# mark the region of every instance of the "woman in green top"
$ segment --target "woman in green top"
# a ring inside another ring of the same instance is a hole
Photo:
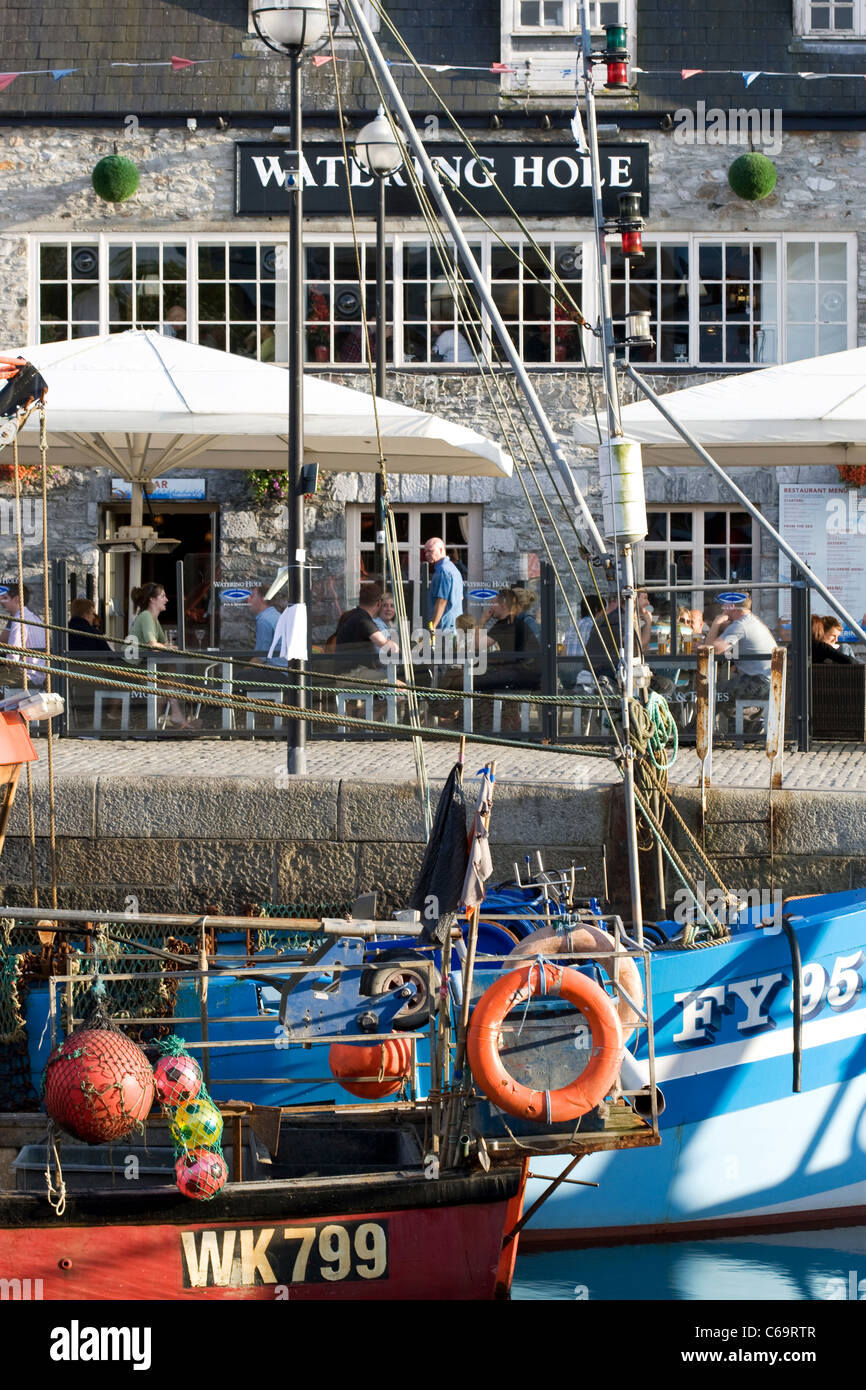
[[[140,645],[154,649],[175,652],[180,649],[168,642],[159,617],[169,603],[164,588],[156,583],[149,583],[131,591],[131,596],[136,613],[129,635],[137,639]],[[187,720],[177,699],[169,697],[168,704],[170,715],[169,723],[171,727],[183,729],[201,728],[201,720]],[[165,704],[161,703],[160,714],[165,708]]]

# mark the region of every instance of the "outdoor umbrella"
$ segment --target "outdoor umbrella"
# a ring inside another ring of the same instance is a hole
[[[866,464],[866,347],[848,351],[737,374],[674,392],[664,393],[664,404],[723,467]],[[640,442],[645,465],[703,466],[699,457],[687,446],[649,400],[642,399],[623,408],[621,415],[624,436]],[[582,417],[574,425],[573,436],[578,444],[598,446],[598,433],[594,417]]]

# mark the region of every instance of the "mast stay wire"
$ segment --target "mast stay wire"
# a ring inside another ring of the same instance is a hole
[[[386,529],[386,571],[390,571],[391,587],[397,616],[402,668],[408,694],[407,699],[411,723],[419,729],[418,737],[412,740],[427,835],[432,831],[432,816],[429,781],[420,729],[421,725],[420,710],[413,671],[411,636],[399,560],[399,549],[385,463],[365,293],[366,277],[362,266],[351,181],[347,176],[347,191],[360,296],[360,303],[376,435]],[[346,138],[346,129],[330,8],[326,7],[330,50],[332,56],[338,120],[345,168],[348,172],[350,166]],[[376,343],[376,353],[386,353],[386,342]]]

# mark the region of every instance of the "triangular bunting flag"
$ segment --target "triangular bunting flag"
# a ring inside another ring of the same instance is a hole
[[[681,77],[684,81],[705,71],[701,69],[681,69]]]
[[[20,74],[18,73],[2,73],[0,76],[0,91],[1,91],[8,87]]]
[[[187,68],[196,64],[193,60],[189,60],[172,55],[171,60],[171,66],[175,71]]]
[[[334,61],[334,55],[319,55],[313,57],[313,67],[319,67]]]
[[[502,62],[496,62],[491,64],[489,69],[491,72],[502,73],[512,73],[516,72],[516,69]]]
[[[51,74],[54,80],[57,81],[66,76],[76,72],[78,69],[58,69],[54,70],[51,70]]]
[[[763,75],[761,71],[748,71],[741,74],[748,89],[756,79]]]

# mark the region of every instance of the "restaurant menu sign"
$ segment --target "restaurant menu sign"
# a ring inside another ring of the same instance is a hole
[[[857,491],[839,484],[784,485],[779,488],[780,532],[844,607],[858,620],[866,613],[866,506]],[[790,590],[780,592],[780,617],[790,617]],[[787,581],[790,577],[790,563],[780,554],[780,580]],[[817,595],[812,596],[812,610],[821,613],[828,605]],[[856,640],[853,633],[847,632],[845,640]]]
[[[591,217],[592,213],[589,157],[581,155],[574,145],[502,143],[476,145],[474,156],[464,146],[436,142],[427,150],[457,211],[469,215],[473,207],[486,216],[508,212],[496,188],[503,192],[519,214],[533,216]],[[350,155],[348,176],[341,143],[310,142],[304,146],[301,167],[304,197],[304,215],[344,215],[349,212],[348,187],[358,216],[375,216],[376,183]],[[272,141],[236,142],[236,213],[245,216],[287,216],[298,158],[286,143]],[[603,144],[600,149],[604,212],[612,217],[619,212],[618,197],[623,192],[640,192],[642,215],[649,214],[649,163],[647,143]],[[405,170],[388,178],[387,211],[390,216],[420,216],[415,192]],[[413,164],[422,184],[425,178],[414,155]]]

